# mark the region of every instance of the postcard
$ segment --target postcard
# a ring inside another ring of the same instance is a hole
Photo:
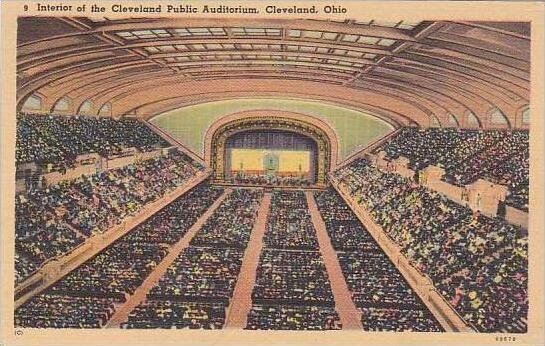
[[[248,345],[544,345],[543,155],[544,143],[544,4],[535,2],[359,1],[16,1],[2,1],[2,167],[1,171],[2,345],[125,345],[129,344]]]

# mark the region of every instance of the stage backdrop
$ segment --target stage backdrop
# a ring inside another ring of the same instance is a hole
[[[281,176],[287,175],[292,176],[297,176],[302,175],[307,176],[310,170],[310,157],[311,153],[307,151],[269,150],[263,149],[230,149],[231,165],[231,171],[238,172],[244,172],[250,174],[266,174],[267,168]]]

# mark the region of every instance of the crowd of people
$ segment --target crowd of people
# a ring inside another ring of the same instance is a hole
[[[59,327],[73,327],[72,319],[79,319],[83,321],[102,321],[95,327],[100,327],[112,314],[115,306],[99,304],[94,306],[95,301],[105,300],[117,304],[123,303],[142,283],[149,274],[167,253],[167,248],[166,244],[148,243],[136,243],[127,240],[125,236],[89,260],[47,289],[45,293],[40,293],[15,311],[15,317],[16,325],[22,327],[51,327],[50,323],[54,323]],[[71,308],[55,310],[50,303],[52,297]],[[32,311],[34,318],[28,319],[23,318],[26,311]],[[88,327],[85,323],[84,327]]]
[[[334,301],[329,280],[323,259],[318,251],[318,244],[305,196],[302,191],[281,191],[275,190],[272,194],[270,211],[268,217],[263,249],[260,258],[255,285],[252,294],[252,307],[248,316],[247,329],[309,329],[320,330],[341,328],[340,319],[334,307]]]
[[[396,332],[404,332],[408,331],[421,332],[438,332],[442,330],[434,320],[433,316],[428,311],[419,309],[390,308],[379,308],[371,307],[369,308],[361,308],[362,312],[362,321],[363,329],[367,331],[375,331],[379,332],[383,331]]]
[[[342,198],[332,187],[324,191],[315,193],[315,199],[327,231],[335,250],[354,303],[362,312],[362,323],[365,331],[438,331],[442,329],[417,296],[396,268],[384,253]],[[400,317],[395,320],[390,317]]]
[[[234,189],[228,198],[216,209],[211,217],[206,222],[196,236],[192,239],[191,244],[198,246],[236,247],[242,249],[246,248],[255,219],[257,215],[257,210],[263,196],[263,190],[259,189]]]
[[[447,168],[452,166],[476,154],[499,141],[504,136],[506,132],[498,131],[484,131],[467,129],[445,128],[433,128],[425,129],[409,127],[404,127],[395,136],[391,138],[382,146],[376,149],[377,152],[383,150],[385,151],[388,157],[393,159],[403,156],[410,160],[410,167],[414,169],[422,169],[429,165],[435,165]]]
[[[40,294],[35,297],[29,302],[17,309],[14,319],[15,326],[20,327],[45,328],[99,328],[103,326],[115,311],[115,299],[109,298],[68,296],[52,294]]]
[[[315,192],[314,196],[323,221],[324,221],[333,248],[337,251],[349,252],[358,251],[372,252],[378,249],[374,240],[357,218],[350,208],[331,186],[327,190],[320,192]]]
[[[253,303],[263,303],[283,305],[335,306],[324,262],[319,252],[315,251],[290,251],[271,249],[264,249],[261,255],[260,264],[257,270],[257,279],[252,296]]]
[[[311,185],[311,183],[309,179],[305,177],[295,176],[281,176],[272,174],[268,175],[260,174],[250,174],[246,173],[242,174],[236,174],[236,173],[227,179],[230,183],[241,185],[257,185],[262,186],[264,185],[269,186],[280,187],[284,186],[297,187],[307,187]]]
[[[195,235],[187,248],[182,251],[163,276],[147,295],[147,299],[132,312],[127,323],[123,324],[121,328],[188,328],[221,329],[225,322],[225,311],[229,305],[241,267],[243,255],[256,219],[258,208],[264,192],[259,189],[234,189],[221,203]]]
[[[188,179],[196,174],[198,168],[186,155],[178,151],[173,151],[167,155],[88,176],[83,176],[74,180],[61,182],[43,189],[32,190],[16,195],[15,207],[16,217],[15,242],[19,258],[25,257],[27,262],[19,261],[17,276],[21,279],[26,277],[24,273],[32,271],[20,267],[31,261],[38,267],[48,260],[69,252],[84,242],[89,236],[103,232],[120,223],[128,217],[134,215],[146,205],[185,183]]]
[[[117,242],[90,260],[86,262],[52,286],[49,291],[74,296],[116,298],[119,302],[123,302],[132,294],[167,253],[167,248],[165,244],[149,243],[136,243],[124,239]]]
[[[187,302],[175,301],[148,300],[138,306],[132,311],[129,314],[127,322],[122,323],[120,327],[124,329],[222,329],[226,317],[224,304],[220,303]]]
[[[39,164],[51,163],[59,165],[71,166],[78,155],[93,153],[106,157],[119,154],[125,149],[133,147],[141,151],[148,151],[158,148],[170,146],[167,142],[151,130],[143,123],[135,119],[116,119],[109,117],[95,117],[50,115],[18,114],[17,119],[17,130],[16,157],[17,163],[35,162]]]
[[[246,329],[253,330],[338,330],[342,328],[338,314],[333,307],[299,306],[275,305],[268,305],[254,304],[249,312]]]
[[[194,222],[219,196],[223,189],[210,186],[207,182],[203,182],[158,212],[121,238],[50,287],[43,293],[38,294],[15,311],[16,325],[22,327],[77,327],[73,321],[80,319],[83,327],[90,327],[85,321],[103,321],[92,326],[99,327],[103,324],[105,316],[110,317],[115,306],[99,304],[102,300],[118,304],[126,300],[165,256],[169,246],[178,241],[192,225],[188,224]],[[55,309],[55,304],[67,304],[67,309]],[[31,311],[33,318],[24,318]],[[175,218],[183,221],[177,222]]]
[[[65,254],[82,244],[87,238],[83,235],[78,233],[64,225],[44,225],[34,233],[22,238],[16,238],[15,247],[20,259],[24,257],[27,263],[33,263],[33,267],[37,267],[49,259]],[[23,278],[22,273],[18,273]]]
[[[375,305],[379,307],[408,307],[417,309],[422,308],[420,301],[388,258],[377,248],[375,252],[366,253],[365,256],[358,252],[342,253],[338,253],[339,261],[349,287],[353,287],[353,300],[357,306],[362,306]]]
[[[525,183],[520,185],[514,189],[510,190],[510,194],[507,197],[505,203],[508,205],[514,206],[519,209],[528,212],[529,210],[529,183]]]
[[[264,242],[268,247],[282,249],[318,250],[318,244],[311,218],[309,213],[305,195],[300,191],[286,191],[278,190],[273,192],[271,201],[271,205]]]
[[[495,182],[503,184],[510,188],[514,188],[520,184],[528,181],[529,169],[528,161],[529,153],[529,131],[511,131],[506,133],[496,142],[471,156],[467,157],[462,160],[451,164],[448,173],[450,177],[454,178],[455,183],[464,184],[468,184],[480,178],[487,178]]]
[[[242,264],[243,251],[237,248],[191,247],[186,248],[169,268],[167,272],[153,288],[148,295],[148,299],[197,302],[218,302],[228,305]]]
[[[39,267],[32,261],[23,256],[22,257],[17,250],[14,255],[15,279],[15,285],[23,281],[27,278],[31,276],[37,271]]]
[[[416,128],[403,128],[399,133],[382,146],[374,150],[378,152],[384,150],[390,159],[395,159],[402,155],[410,160],[410,167],[416,170],[422,169],[429,165],[434,165],[445,168],[445,180],[458,185],[467,185],[481,178],[507,186],[514,197],[508,199],[508,203],[518,208],[527,210],[528,197],[529,165],[529,130],[478,130],[443,128],[420,129]]]
[[[153,218],[144,223],[139,225],[127,235],[127,240],[137,242],[175,244],[189,229],[197,220],[220,196],[224,192],[223,188],[211,185],[208,180],[193,188],[181,197],[163,208],[155,214]]]
[[[356,203],[366,209],[392,240],[400,246],[402,252],[415,267],[430,278],[438,290],[470,325],[482,332],[525,332],[528,307],[527,273],[528,259],[527,247],[528,237],[526,231],[499,220],[481,215],[409,180],[398,175],[382,171],[363,158],[343,168],[336,173],[342,187],[347,190]]]

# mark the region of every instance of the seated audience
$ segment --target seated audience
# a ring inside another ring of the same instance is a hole
[[[395,159],[402,155],[410,160],[409,167],[417,171],[431,165],[436,165],[445,169],[444,179],[452,184],[463,185],[471,184],[480,178],[486,179],[492,182],[507,186],[515,197],[508,199],[508,203],[519,209],[527,210],[528,196],[527,192],[529,173],[529,130],[477,130],[442,128],[419,129],[415,128],[404,128],[397,134],[374,152],[385,151],[388,159]]]
[[[19,114],[17,120],[16,163],[34,162],[40,164],[53,164],[68,167],[72,166],[76,157],[83,154],[97,153],[105,157],[121,154],[125,148],[134,148],[141,151],[150,151],[155,149],[170,146],[167,142],[141,122],[136,119],[125,118],[121,119],[116,119],[109,117],[96,117],[74,116]]]
[[[305,187],[310,186],[310,182],[306,177],[289,176],[265,175],[244,173],[240,173],[235,174],[230,177],[229,181],[234,184],[245,185],[265,185],[279,187],[286,186],[290,186]]]
[[[314,227],[311,220],[305,196],[302,191],[273,191],[271,204],[264,241],[264,245],[257,270],[257,278],[252,294],[252,307],[248,316],[246,329],[295,330],[299,329],[316,330],[341,329],[340,319],[334,307],[333,294],[324,262],[318,250],[318,245]]]
[[[104,326],[106,322],[113,314],[115,310],[114,306],[115,300],[111,298],[87,297],[79,297],[50,294],[40,294],[22,306],[17,309],[14,322],[16,327],[43,328],[100,328]],[[43,311],[47,311],[46,315]]]
[[[437,193],[416,184],[398,175],[384,172],[371,165],[367,160],[358,160],[337,172],[341,187],[351,195],[354,201],[366,209],[392,240],[400,246],[402,252],[417,269],[429,276],[439,291],[466,321],[482,332],[496,332],[507,330],[514,332],[525,332],[528,306],[527,274],[527,232],[498,219],[494,219],[475,213]]]
[[[127,240],[137,242],[175,244],[189,229],[197,220],[220,196],[224,192],[223,188],[212,186],[207,182],[198,185],[173,202],[162,209],[146,222],[138,226],[127,235]]]
[[[440,326],[386,255],[359,221],[356,216],[336,191],[330,187],[327,191],[315,192],[315,198],[332,244],[338,244],[335,248],[342,271],[355,304],[362,312],[362,322],[364,330],[373,331],[443,331]]]
[[[58,293],[71,296],[84,296],[114,298],[120,301],[125,301],[142,283],[149,274],[167,253],[167,247],[163,244],[135,243],[122,239],[80,266],[50,288],[50,292]]]
[[[111,316],[118,305],[125,301],[142,283],[166,255],[169,246],[176,242],[185,234],[185,230],[165,227],[161,231],[164,236],[164,242],[150,235],[156,231],[152,226],[160,227],[172,219],[166,218],[167,213],[181,220],[196,220],[219,195],[222,189],[213,187],[204,182],[179,198],[145,221],[136,229],[121,238],[44,291],[33,297],[15,311],[15,324],[20,327],[68,327],[97,328],[102,326]],[[189,204],[194,207],[186,209],[179,208]],[[135,237],[132,232],[137,232],[139,236]],[[31,312],[32,318],[26,317]],[[173,220],[173,224],[181,224]],[[204,197],[205,192],[211,192]]]
[[[305,306],[269,305],[253,305],[249,313],[247,325],[245,329],[256,330],[338,330],[342,327],[339,317],[334,308],[327,307]]]
[[[379,250],[374,240],[349,207],[335,191],[330,187],[328,190],[315,193],[315,199],[322,218],[324,222],[332,244],[336,251],[360,251],[371,252]]]
[[[16,251],[14,256],[15,266],[15,285],[19,284],[36,272],[38,268],[35,263]]]
[[[257,214],[258,207],[263,196],[263,191],[259,189],[235,189],[229,196],[214,212],[191,242],[192,245],[207,246],[229,246],[244,249],[248,242]]]
[[[260,263],[257,269],[257,278],[252,297],[254,303],[295,305],[334,306],[331,289],[325,266],[319,252],[313,251],[292,251],[264,249],[261,256]]]
[[[169,268],[167,272],[150,292],[147,298],[154,299],[211,302],[221,302],[227,305],[232,294],[242,262],[243,251],[232,248],[206,248],[191,246],[184,250]]]
[[[167,155],[88,176],[83,176],[72,181],[66,181],[38,190],[32,190],[24,194],[16,195],[15,208],[16,212],[15,225],[15,238],[16,250],[33,262],[35,266],[41,266],[44,262],[72,251],[92,235],[102,233],[140,211],[144,206],[160,198],[168,192],[182,185],[197,172],[197,169],[186,155],[175,150]],[[19,275],[27,270],[21,269],[22,261],[18,265]]]
[[[148,301],[136,307],[129,315],[127,322],[119,326],[124,329],[222,329],[225,319],[225,308],[224,304],[214,303],[178,302],[179,301]]]
[[[193,238],[189,246],[183,250],[169,267],[164,275],[148,294],[146,302],[139,305],[131,314],[127,323],[123,324],[121,328],[168,328],[221,329],[225,322],[225,311],[230,304],[241,267],[245,249],[255,222],[259,205],[264,193],[259,189],[235,189],[222,202],[206,221]]]
[[[284,249],[317,250],[318,244],[310,216],[305,196],[301,191],[274,191],[272,195],[271,206],[264,242],[268,247]]]
[[[380,331],[405,332],[409,331],[420,332],[437,332],[442,331],[428,311],[413,309],[383,308],[362,308],[362,322],[364,330],[371,331]]]

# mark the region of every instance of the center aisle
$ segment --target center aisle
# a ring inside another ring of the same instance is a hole
[[[267,219],[269,214],[271,202],[271,193],[265,193],[261,203],[256,221],[254,225],[248,245],[244,255],[243,261],[236,285],[234,291],[232,301],[227,313],[225,328],[236,328],[243,329],[247,323],[247,315],[251,308],[252,304],[251,294],[256,281],[259,258],[263,245],[263,239],[266,229]]]
[[[231,189],[226,189],[224,193],[217,199],[176,244],[172,246],[169,252],[149,275],[139,288],[135,290],[134,294],[130,296],[124,304],[119,308],[115,312],[108,322],[105,327],[110,328],[118,328],[121,323],[126,322],[129,314],[132,310],[145,300],[148,293],[158,282],[181,252],[188,247],[191,241],[195,235],[223,201],[227,198],[232,191]]]
[[[332,245],[324,223],[318,210],[312,191],[306,191],[305,193],[312,222],[316,231],[316,234],[319,245],[319,249],[324,261],[331,285],[331,287],[335,302],[335,306],[344,329],[355,329],[362,330],[361,313],[356,307],[352,299],[335,251]]]

